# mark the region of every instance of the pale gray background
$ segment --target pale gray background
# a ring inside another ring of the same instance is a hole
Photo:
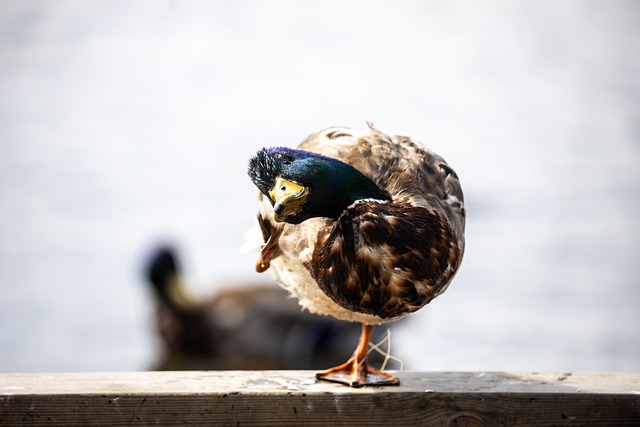
[[[253,272],[254,253],[239,254],[245,230],[251,226],[257,207],[252,186],[245,173],[248,158],[263,145],[297,145],[308,133],[332,125],[362,126],[370,119],[383,131],[411,135],[443,155],[460,174],[468,201],[468,245],[463,267],[448,292],[393,331],[393,351],[411,370],[640,370],[640,200],[640,4],[635,1],[232,1],[4,1],[0,1],[0,371],[145,370],[154,359],[157,343],[153,335],[151,299],[139,272],[148,252],[158,241],[173,241],[182,253],[191,290],[204,295],[224,286],[267,279]]]

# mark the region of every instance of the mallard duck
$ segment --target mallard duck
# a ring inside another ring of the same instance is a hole
[[[344,360],[350,354],[340,343],[346,339],[357,339],[359,332],[357,325],[301,312],[298,305],[285,290],[268,283],[244,283],[239,286],[229,285],[209,295],[197,296],[190,294],[181,276],[179,259],[174,249],[168,246],[162,246],[153,251],[145,267],[147,279],[156,297],[156,327],[163,346],[161,357],[155,364],[154,370],[215,369],[316,369]]]
[[[262,248],[256,266],[257,271],[272,270],[277,281],[299,300],[300,305],[313,313],[332,316],[340,320],[362,323],[362,331],[356,350],[346,363],[316,374],[318,379],[343,383],[356,387],[372,384],[400,384],[397,377],[372,367],[365,361],[373,325],[395,321],[421,308],[445,291],[460,266],[464,250],[465,213],[462,190],[456,173],[441,157],[407,137],[386,135],[369,124],[369,129],[333,127],[312,134],[295,149],[283,147],[262,148],[249,161],[248,175],[260,191],[263,204],[258,219],[262,235]]]

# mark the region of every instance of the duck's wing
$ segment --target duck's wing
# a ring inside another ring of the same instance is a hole
[[[370,124],[367,130],[344,127],[333,127],[312,134],[300,144],[299,149],[315,152],[338,159],[353,166],[372,179],[381,188],[385,190],[394,198],[408,198],[413,205],[431,209],[435,206],[442,207],[452,226],[460,236],[464,236],[465,220],[464,198],[458,176],[442,157],[408,137],[383,134]]]

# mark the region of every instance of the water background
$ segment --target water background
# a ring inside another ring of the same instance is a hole
[[[640,371],[640,26],[640,5],[633,1],[345,1],[307,2],[111,1],[5,1],[0,1],[0,372],[141,370],[149,368],[159,347],[153,332],[151,295],[141,277],[141,265],[157,242],[172,241],[180,251],[191,290],[200,295],[269,278],[253,273],[254,254],[238,252],[256,211],[255,191],[245,173],[248,158],[262,145],[296,145],[311,132],[332,125],[364,126],[368,119],[384,132],[411,135],[445,157],[461,177],[468,205],[467,250],[461,270],[448,292],[392,330],[393,351],[410,370]]]

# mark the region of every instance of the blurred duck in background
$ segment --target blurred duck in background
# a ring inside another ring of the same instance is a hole
[[[147,279],[155,293],[156,301],[156,328],[163,345],[163,352],[153,370],[223,370],[319,369],[328,365],[338,363],[350,355],[350,348],[343,343],[356,340],[360,332],[359,325],[335,320],[330,317],[322,317],[302,311],[296,300],[289,298],[287,291],[276,285],[243,285],[221,291],[210,297],[198,299],[188,293],[181,277],[180,265],[174,250],[169,247],[161,247],[152,256],[146,268]],[[382,362],[382,357],[376,353],[371,355],[374,361]],[[384,335],[382,330],[373,341],[380,341]]]

